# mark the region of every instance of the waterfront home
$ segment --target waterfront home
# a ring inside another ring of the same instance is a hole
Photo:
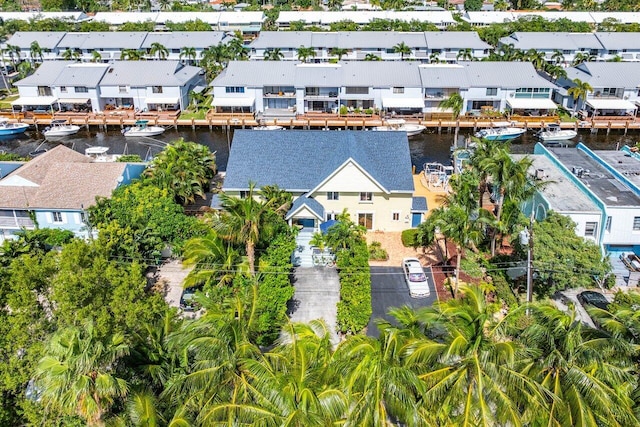
[[[164,59],[188,61],[193,64],[197,63],[202,57],[203,52],[210,47],[226,43],[232,38],[229,34],[222,31],[180,31],[176,32],[153,32],[147,33],[141,47],[146,52],[149,59],[158,59],[158,53],[152,54],[151,52],[155,42],[167,49],[167,53]],[[194,57],[188,57],[185,52],[185,48],[193,48]]]
[[[619,261],[620,252],[631,252],[640,254],[640,156],[626,147],[619,151],[605,150],[590,150],[581,143],[574,148],[549,148],[537,143],[533,157],[532,179],[539,179],[547,181],[547,185],[540,189],[534,197],[525,207],[525,214],[529,215],[533,209],[535,220],[543,220],[550,209],[569,217],[576,223],[576,234],[590,240],[599,245],[604,254],[611,254],[611,260],[614,264]]]
[[[308,59],[314,62],[324,62],[337,59],[348,60],[365,60],[374,56],[383,60],[395,60],[408,59],[426,61],[436,59],[449,62],[457,60],[460,52],[467,52],[475,58],[486,58],[491,46],[481,40],[476,32],[409,32],[375,31],[314,32],[306,31],[288,32],[264,31],[250,43],[251,59],[257,60],[264,59],[267,53],[278,48],[284,60],[299,60],[297,53],[299,47],[313,47],[316,56]],[[409,48],[409,53],[396,52],[396,47],[403,43]],[[340,58],[335,54],[334,49],[340,49],[341,53]]]
[[[140,110],[183,110],[188,104],[189,92],[204,85],[204,77],[200,68],[183,64],[179,61],[166,60],[153,62],[153,68],[147,61],[116,61],[112,63],[80,63],[69,61],[46,61],[31,75],[15,83],[18,88],[20,97],[12,102],[14,109],[24,111],[46,112],[56,110],[80,111],[97,113],[121,107]]]
[[[535,50],[544,54],[547,61],[552,62],[558,62],[563,65],[571,64],[577,54],[588,55],[599,57],[603,48],[597,33],[544,32],[516,32],[507,37],[504,37],[499,40],[499,46],[506,46],[510,45],[515,49],[523,51]],[[556,53],[560,52],[561,56]]]
[[[94,52],[98,52],[102,60],[116,60],[121,58],[123,50],[140,50],[147,33],[143,32],[98,32],[76,33],[67,33],[58,44],[57,49],[61,56],[67,49],[77,53],[79,57],[77,59],[88,61],[93,59]]]
[[[395,20],[407,22],[416,21],[424,23],[431,23],[440,29],[444,29],[448,26],[456,23],[451,11],[388,11],[281,11],[278,16],[276,23],[280,29],[289,29],[292,22],[301,22],[308,26],[317,26],[325,29],[329,29],[331,24],[345,21],[349,21],[359,25],[364,25],[372,22],[376,20]]]
[[[77,235],[87,237],[90,230],[86,209],[95,204],[96,197],[109,197],[114,189],[127,184],[139,177],[145,168],[145,164],[94,162],[90,158],[62,145],[58,146],[27,162],[0,162],[0,243],[5,239],[15,238],[15,233],[21,229],[31,230],[37,228],[53,228],[72,231]]]
[[[616,32],[598,32],[596,34],[602,46],[602,50],[598,57],[604,60],[609,60],[619,58],[623,61],[640,61],[640,33],[638,32],[631,33],[631,32],[620,33]]]
[[[632,118],[636,116],[640,98],[637,93],[640,85],[640,62],[585,62],[575,67],[567,68],[567,78],[562,78],[557,81],[558,88],[554,96],[555,101],[570,109],[581,110],[582,116],[595,117],[623,117]],[[578,99],[568,93],[568,89],[575,86],[574,79],[588,83],[594,90],[586,94],[586,99]]]
[[[44,32],[18,31],[12,35],[7,42],[3,44],[3,49],[2,54],[5,62],[9,63],[11,60],[11,56],[7,50],[7,45],[16,46],[19,50],[18,54],[21,60],[50,60],[57,59],[59,55],[57,47],[61,40],[65,36],[66,32]],[[41,49],[41,57],[32,55],[31,50],[31,46],[35,41]]]
[[[557,108],[551,99],[553,84],[541,77],[529,62],[461,62],[457,64],[424,64],[408,61],[343,61],[336,63],[295,63],[291,61],[234,61],[212,82],[214,98],[212,103],[218,112],[239,111],[253,112],[273,116],[289,116],[313,112],[338,113],[342,107],[352,110],[383,110],[387,113],[408,115],[440,112],[439,103],[453,93],[459,93],[464,99],[462,114],[479,114],[483,112],[503,112],[508,110],[515,114],[538,116],[548,114]]]
[[[258,188],[267,185],[275,185],[292,193],[294,198],[293,206],[286,215],[288,222],[301,228],[318,231],[321,223],[334,219],[346,209],[352,220],[369,230],[400,231],[411,227],[414,213],[418,222],[422,219],[423,210],[412,212],[414,187],[408,141],[405,132],[321,131],[309,131],[289,130],[280,132],[249,130],[237,130],[234,134],[223,187],[225,194],[245,198],[251,182]]]

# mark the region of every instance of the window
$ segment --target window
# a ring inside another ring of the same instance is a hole
[[[612,217],[610,216],[608,216],[606,220],[606,223],[605,228],[607,232],[610,232],[611,230]]]
[[[59,89],[61,93],[67,93],[67,87],[65,86],[60,86],[60,88]]]
[[[609,54],[614,55],[618,54],[618,50],[609,50],[608,52]]]
[[[487,88],[486,91],[486,96],[496,96],[497,94],[497,88]]]
[[[327,200],[339,200],[339,192],[327,192]]]
[[[372,202],[372,193],[370,192],[361,192],[360,195],[360,202]]]
[[[333,212],[327,212],[325,216],[326,219],[324,220],[328,221],[332,220],[336,220],[336,214]]]
[[[403,87],[393,87],[393,93],[396,94],[404,94],[405,90],[405,88]]]
[[[617,88],[603,88],[602,92],[602,96],[617,96]]]
[[[52,215],[54,224],[55,223],[62,223],[63,221],[62,217],[62,213],[60,212],[53,212]]]
[[[305,90],[305,96],[319,96],[320,92],[319,87],[306,87]]]
[[[596,222],[586,222],[585,229],[585,236],[588,237],[594,237],[596,236],[598,223]]]
[[[245,93],[245,88],[243,87],[226,87],[225,90],[226,93]]]
[[[246,199],[249,195],[249,192],[247,191],[240,191],[239,197],[242,199]]]
[[[52,96],[52,91],[50,87],[44,86],[38,86],[38,96]]]
[[[373,213],[359,213],[358,216],[358,225],[363,226],[368,230],[372,230],[373,228]]]
[[[633,226],[633,230],[636,231],[640,231],[640,217],[634,217]]]
[[[163,93],[163,87],[161,86],[152,86],[152,93],[157,94],[159,94]]]
[[[88,93],[88,88],[83,86],[78,86],[80,87],[74,87],[74,91],[77,93]]]
[[[392,212],[392,221],[399,221],[400,219],[400,212]]]
[[[118,87],[119,93],[126,93],[128,92],[127,87],[128,86],[120,86]]]
[[[367,87],[346,87],[345,89],[345,93],[348,94],[368,94],[369,92],[369,88]]]

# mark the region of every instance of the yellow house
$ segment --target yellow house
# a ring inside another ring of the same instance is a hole
[[[346,208],[352,219],[369,230],[398,231],[418,225],[426,208],[426,201],[412,198],[414,190],[410,155],[406,133],[402,132],[332,131],[311,131],[297,130],[275,131],[239,130],[234,133],[223,189],[227,194],[245,197],[250,182],[254,182],[257,188],[267,185],[275,185],[292,193],[295,201],[286,216],[289,223],[308,229],[318,229],[321,223],[333,219]]]

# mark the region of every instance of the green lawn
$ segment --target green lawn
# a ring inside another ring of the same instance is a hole
[[[17,95],[10,95],[5,97],[0,100],[0,109],[11,109],[12,107],[11,102],[17,100],[19,96],[19,95],[15,94]]]

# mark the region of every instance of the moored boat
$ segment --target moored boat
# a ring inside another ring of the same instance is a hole
[[[85,155],[93,159],[94,162],[116,162],[121,155],[112,155],[108,154],[109,147],[103,146],[93,146],[85,149]]]
[[[404,119],[390,119],[385,121],[383,126],[378,126],[373,128],[374,131],[401,131],[406,132],[407,136],[414,136],[419,134],[423,132],[426,127],[422,125],[416,124],[410,124],[406,123]]]
[[[24,133],[29,126],[28,124],[22,123],[11,123],[5,118],[0,118],[0,136],[14,135]]]
[[[52,137],[58,137],[67,136],[75,134],[80,130],[80,126],[71,124],[66,120],[60,119],[58,120],[52,120],[50,126],[45,129],[43,133],[45,137],[49,138]]]
[[[263,125],[259,126],[253,127],[253,130],[269,130],[267,131],[276,130],[284,130],[284,128],[283,126],[275,125]]]
[[[165,128],[160,126],[149,126],[149,120],[139,120],[135,122],[134,127],[126,128],[122,132],[125,137],[131,137],[156,136],[162,134],[165,130]]]
[[[550,141],[561,141],[573,139],[577,136],[577,132],[575,130],[567,129],[561,129],[560,125],[556,124],[548,124],[544,129],[538,132],[538,136],[541,140],[545,142]]]
[[[514,139],[520,136],[526,132],[527,130],[513,126],[508,122],[499,122],[494,123],[494,127],[478,131],[474,135],[478,138],[495,141],[504,141]]]

